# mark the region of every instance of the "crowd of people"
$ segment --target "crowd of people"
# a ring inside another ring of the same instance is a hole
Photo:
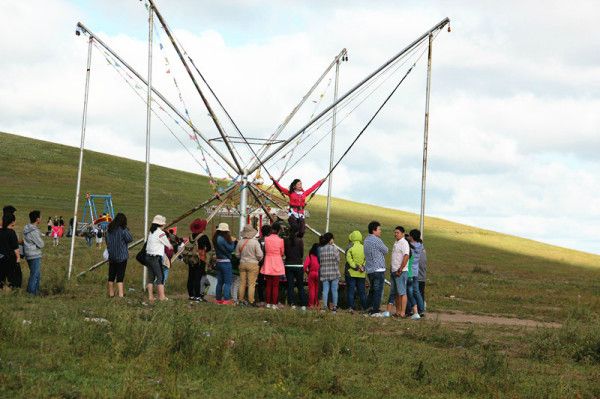
[[[391,249],[390,264],[386,266],[386,257],[390,251],[381,238],[382,226],[375,220],[368,224],[366,238],[358,229],[349,233],[345,250],[336,245],[334,236],[330,231],[324,234],[304,254],[304,210],[307,196],[322,184],[321,180],[304,192],[301,180],[295,179],[287,190],[274,180],[275,186],[285,195],[290,197],[289,217],[287,223],[280,219],[272,224],[261,226],[260,232],[250,225],[244,226],[239,240],[232,236],[228,223],[219,223],[211,238],[206,234],[207,220],[197,219],[191,223],[188,237],[177,237],[175,228],[164,231],[167,218],[158,214],[153,219],[143,248],[135,258],[146,267],[148,301],[155,302],[155,292],[158,300],[167,300],[165,288],[171,266],[175,260],[182,260],[188,267],[187,291],[190,301],[206,301],[209,274],[215,275],[214,293],[216,303],[226,305],[238,304],[280,309],[285,301],[289,307],[338,312],[340,288],[345,288],[345,304],[349,312],[360,311],[375,317],[394,317],[418,319],[425,314],[425,289],[427,258],[420,231],[414,228],[407,234],[401,225],[394,228],[395,242]],[[40,287],[42,252],[44,241],[39,226],[41,219],[40,211],[31,211],[21,240],[15,230],[16,209],[9,205],[3,208],[2,227],[0,231],[0,289],[7,282],[10,288],[20,288],[22,283],[21,258],[26,259],[31,271],[26,291],[37,296]],[[104,228],[93,227],[82,233],[91,247],[92,237],[101,245],[103,236],[106,241],[105,256],[109,264],[107,290],[109,297],[125,295],[124,280],[129,254],[128,246],[134,240],[127,226],[127,217],[119,212]],[[56,246],[65,226],[61,218],[48,218],[48,234]],[[381,309],[386,281],[390,286],[386,309]],[[345,254],[343,276],[340,270],[341,254]],[[280,286],[286,289],[285,296],[280,296]]]
[[[395,242],[391,249],[391,263],[386,267],[386,256],[390,250],[381,239],[381,224],[375,220],[367,226],[368,234],[364,240],[360,231],[351,231],[345,251],[336,245],[334,235],[328,231],[304,254],[304,237],[296,224],[287,225],[282,221],[263,226],[260,232],[250,225],[243,226],[240,240],[232,236],[228,223],[219,223],[211,239],[205,233],[207,220],[197,219],[190,224],[190,235],[184,238],[177,237],[172,231],[165,231],[166,217],[157,214],[153,219],[141,260],[148,271],[148,301],[155,301],[154,289],[159,300],[167,300],[165,285],[169,268],[176,259],[182,260],[188,267],[188,293],[190,301],[205,301],[207,273],[216,275],[215,303],[225,305],[245,305],[279,309],[285,306],[304,309],[309,308],[337,313],[340,288],[345,287],[345,303],[349,312],[361,311],[376,317],[390,316],[417,319],[425,314],[426,253],[419,230],[413,229],[407,235],[402,225],[394,228]],[[123,278],[128,257],[127,246],[132,240],[123,214],[119,214],[109,226],[106,236],[109,256],[109,295],[114,297],[113,282],[117,283],[119,297],[123,294]],[[388,272],[390,289],[386,308],[382,310],[381,306],[386,278]],[[344,273],[340,272],[341,253],[345,253]],[[285,288],[285,295],[280,295],[280,286]],[[309,290],[306,296],[305,284]]]

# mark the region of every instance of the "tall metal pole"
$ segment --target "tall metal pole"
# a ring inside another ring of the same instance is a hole
[[[149,11],[148,56],[148,64],[147,107],[146,130],[146,153],[145,176],[145,196],[144,219],[144,239],[147,240],[149,226],[149,195],[150,173],[150,149],[151,113],[152,91],[152,56],[153,34],[153,8],[150,4]],[[143,288],[145,291],[147,280],[147,270],[144,266],[143,271]]]
[[[331,170],[333,166],[334,159],[335,141],[336,119],[337,113],[337,106],[334,106],[332,113],[332,129],[331,134],[330,157],[329,170]],[[325,231],[329,233],[330,219],[331,202],[332,180],[333,176],[330,174],[328,181],[327,197],[326,212],[326,224]],[[339,81],[339,70],[340,60],[339,57],[336,64],[335,75],[334,98],[334,103],[337,102]]]
[[[431,75],[432,53],[433,34],[431,32],[429,35],[428,57],[427,72],[426,97],[425,111],[424,130],[423,153],[422,175],[421,194],[420,223],[420,227],[421,235],[424,236],[424,222],[426,198],[426,176],[427,170],[428,148],[429,118],[430,93],[431,87]]]
[[[150,8],[154,10],[159,21],[163,27],[181,61],[201,98],[214,123],[230,154],[237,168],[236,172],[243,174],[243,169],[235,154],[230,141],[208,101],[197,82],[189,66],[184,57],[171,32],[161,14],[156,7],[153,0],[148,0]]]
[[[240,207],[239,228],[238,237],[241,237],[241,232],[244,227],[246,223],[247,213],[247,199],[249,187],[248,176],[245,170],[243,171],[240,190]]]
[[[89,86],[91,66],[91,61],[93,38],[90,36],[88,43],[88,49],[86,73],[86,77],[82,123],[80,146],[79,162],[77,179],[74,208],[73,226],[69,259],[68,272],[68,279],[70,279],[72,273],[75,241],[77,229],[78,209],[78,203],[80,194],[82,170],[86,128],[87,120],[87,110],[89,91]]]

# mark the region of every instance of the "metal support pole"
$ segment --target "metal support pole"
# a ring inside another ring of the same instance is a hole
[[[431,76],[432,50],[433,36],[430,32],[429,37],[428,56],[427,73],[426,96],[424,130],[423,153],[422,175],[421,194],[420,223],[421,236],[423,237],[424,233],[424,222],[426,198],[426,180],[428,148],[429,118],[430,93],[431,87]]]
[[[248,176],[245,169],[241,179],[240,196],[240,205],[239,228],[238,237],[241,237],[242,230],[246,224],[247,214],[247,200],[249,187]]]
[[[176,108],[171,102],[166,99],[163,94],[154,87],[152,87],[152,92],[182,120],[192,129],[195,134],[199,137],[230,167],[237,172],[236,166],[201,132],[197,129],[193,123]],[[138,79],[145,85],[149,83],[141,76],[141,74],[132,67],[110,47],[84,25],[80,22],[78,22],[77,27],[94,39],[96,43],[103,48],[115,58]]]
[[[148,71],[147,102],[146,138],[145,183],[145,188],[144,221],[144,240],[147,240],[149,225],[149,195],[150,173],[150,146],[151,142],[150,137],[151,128],[152,100],[152,56],[153,34],[153,17],[154,13],[151,5],[149,8],[149,14],[148,53]],[[147,270],[144,266],[143,271],[143,290],[146,290],[147,278]]]
[[[88,43],[88,51],[86,73],[86,77],[82,123],[80,146],[79,162],[77,180],[75,198],[73,224],[74,230],[72,231],[68,270],[68,279],[70,279],[72,273],[75,242],[75,239],[77,230],[78,204],[80,192],[84,150],[86,126],[87,122],[87,110],[89,91],[89,86],[91,65],[91,61],[93,38],[90,36]]]
[[[330,152],[330,156],[329,171],[333,168],[334,159],[335,141],[336,120],[337,112],[337,106],[334,106],[332,113],[332,126],[331,137]],[[327,197],[326,212],[326,224],[325,231],[329,233],[330,219],[331,202],[332,180],[333,176],[330,174],[328,181]],[[339,70],[340,60],[339,57],[336,64],[335,75],[334,98],[334,103],[337,103],[339,80]]]
[[[347,92],[341,96],[338,100],[327,107],[302,127],[289,137],[288,137],[286,141],[280,145],[262,159],[262,164],[264,164],[293,141],[307,129],[336,106],[343,101],[367,82],[404,54],[412,49],[428,36],[441,29],[451,21],[447,18],[445,18],[407,46],[366,77]],[[260,165],[260,163],[247,170],[249,174],[253,173]]]

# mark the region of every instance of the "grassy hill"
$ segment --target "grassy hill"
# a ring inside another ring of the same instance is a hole
[[[274,397],[353,396],[368,397],[405,392],[422,397],[506,396],[531,397],[600,396],[600,257],[433,218],[426,218],[426,244],[429,262],[427,289],[428,311],[486,314],[559,322],[563,328],[530,330],[519,327],[447,325],[431,320],[420,323],[392,320],[372,320],[358,316],[266,311],[259,309],[223,308],[205,304],[193,306],[180,299],[151,307],[141,305],[141,268],[133,261],[129,264],[125,284],[133,289],[123,303],[104,299],[105,268],[65,283],[68,248],[66,239],[56,248],[45,249],[41,287],[48,296],[33,299],[19,292],[0,296],[0,397],[149,397],[207,396],[212,397]],[[43,217],[62,215],[68,220],[72,212],[78,156],[76,148],[0,133],[0,203],[17,206],[18,230],[22,230],[29,209],[40,209]],[[81,192],[112,193],[116,209],[127,214],[134,236],[142,237],[144,163],[86,151]],[[152,165],[150,214],[160,213],[172,219],[211,195],[206,177]],[[383,223],[385,243],[392,245],[394,226],[417,227],[418,215],[334,198],[331,230],[342,247],[349,232],[357,228],[365,233],[367,223],[374,218]],[[77,239],[75,272],[83,271],[100,257],[102,251],[88,248]],[[187,271],[179,264],[171,273],[167,291],[171,295],[184,294]],[[318,196],[310,204],[312,226],[321,230],[324,224],[325,200]],[[105,317],[111,324],[88,323],[84,317]],[[23,265],[25,279],[29,270]]]

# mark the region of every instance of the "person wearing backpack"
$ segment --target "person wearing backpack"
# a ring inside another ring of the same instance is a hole
[[[241,233],[242,238],[238,243],[236,247],[235,253],[240,260],[239,270],[240,274],[240,284],[238,292],[238,302],[245,303],[244,299],[246,292],[246,286],[248,289],[248,304],[255,304],[255,286],[259,271],[259,262],[263,257],[263,251],[261,245],[255,237],[258,232],[250,225],[245,225]]]
[[[190,225],[191,234],[184,246],[182,254],[183,261],[188,265],[188,273],[187,288],[190,301],[202,301],[204,296],[202,292],[202,276],[206,273],[207,255],[212,249],[210,241],[208,237],[204,232],[207,225],[207,221],[203,219],[195,219]]]

